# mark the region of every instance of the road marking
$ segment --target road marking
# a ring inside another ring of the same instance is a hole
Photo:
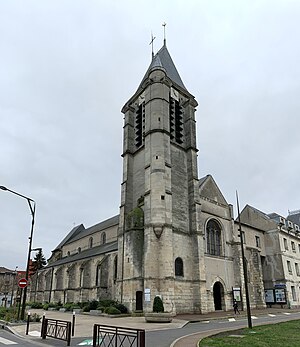
[[[255,316],[251,316],[252,319],[259,319]]]
[[[28,333],[30,336],[35,336],[36,337],[41,336],[41,332],[39,331],[32,331]]]
[[[206,323],[206,324],[211,322],[209,321],[202,321],[202,323]]]
[[[93,345],[93,341],[91,340],[85,340],[83,341],[77,345]]]
[[[291,313],[286,313],[288,312],[282,314],[288,315],[291,315]]]
[[[234,318],[229,318],[228,320],[229,322],[233,322],[237,320]]]
[[[4,337],[0,337],[0,343],[2,343],[6,345],[15,345],[19,343],[3,338]]]
[[[268,314],[268,316],[272,317],[276,317],[276,315],[272,314]]]

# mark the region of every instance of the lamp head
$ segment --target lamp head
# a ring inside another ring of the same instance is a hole
[[[5,191],[9,190],[4,186],[0,186],[0,189]]]

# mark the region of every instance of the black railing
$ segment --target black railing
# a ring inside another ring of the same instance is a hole
[[[138,329],[134,329],[122,327],[117,327],[105,325],[100,325],[94,324],[93,335],[93,347],[99,347],[97,346],[104,347],[145,347],[145,330]]]
[[[67,346],[70,346],[71,338],[71,322],[67,321],[50,319],[44,318],[42,324],[42,329],[41,333],[42,339],[46,339],[46,336],[61,340],[63,340],[67,342]]]

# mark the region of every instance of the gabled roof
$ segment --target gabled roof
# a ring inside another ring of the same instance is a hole
[[[151,63],[147,71],[140,84],[138,90],[142,86],[144,82],[148,77],[149,74],[151,70],[157,68],[157,67],[162,68],[165,70],[167,76],[176,84],[185,90],[187,90],[186,89],[172,59],[165,44],[163,46],[156,54],[152,59]]]
[[[228,204],[221,191],[211,175],[206,176],[199,179],[199,189],[200,197],[208,198],[210,200],[224,205],[228,205]]]
[[[81,224],[73,228],[54,250],[54,251],[59,250],[65,245],[69,243],[73,242],[87,236],[99,231],[104,230],[110,227],[118,224],[119,220],[119,215],[110,218],[90,227],[86,229],[85,228],[83,224]]]
[[[81,260],[112,252],[117,251],[118,247],[118,243],[117,241],[113,241],[113,242],[90,248],[79,253],[74,254],[60,259],[56,261],[49,264],[44,268],[45,270],[53,267],[58,266],[69,263],[73,263],[79,260]]]

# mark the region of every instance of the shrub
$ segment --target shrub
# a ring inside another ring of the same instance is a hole
[[[157,296],[154,298],[153,307],[153,312],[158,312],[156,313],[163,312],[164,312],[164,306],[162,300],[159,296]]]
[[[99,304],[100,303],[96,300],[92,300],[89,304],[90,311],[91,310],[96,310]]]
[[[99,300],[99,305],[97,306],[107,307],[114,306],[115,302],[114,300],[101,300],[100,302]]]
[[[111,307],[106,308],[105,312],[108,314],[114,315],[115,314],[121,314],[120,309],[119,311],[116,307],[112,306],[109,306]]]
[[[49,307],[49,303],[45,303],[43,306],[43,310],[46,310],[47,311]]]
[[[35,309],[39,309],[43,308],[43,304],[40,302],[31,302],[27,304],[30,306],[31,306],[31,308]]]
[[[128,312],[128,310],[126,306],[120,303],[117,303],[113,306],[116,308],[123,314],[129,313]]]
[[[71,311],[72,305],[75,305],[71,302],[67,302],[69,303],[65,303],[63,306],[67,311]]]
[[[89,312],[90,310],[90,306],[88,305],[82,307],[83,312]]]

